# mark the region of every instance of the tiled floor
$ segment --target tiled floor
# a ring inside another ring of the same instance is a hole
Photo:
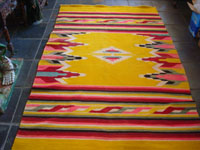
[[[16,84],[15,89],[8,107],[4,115],[0,115],[0,146],[1,150],[10,150],[14,139],[27,98],[29,94],[36,70],[37,64],[42,54],[42,51],[50,33],[53,28],[54,23],[60,4],[88,4],[95,5],[93,4],[116,5],[128,5],[132,6],[145,5],[153,6],[157,7],[158,11],[164,22],[166,26],[169,33],[173,39],[175,46],[177,49],[182,62],[185,68],[189,81],[193,97],[196,102],[200,105],[200,81],[199,83],[200,75],[200,48],[197,47],[197,41],[195,41],[191,35],[188,30],[188,26],[191,14],[191,12],[187,6],[185,0],[179,0],[178,6],[177,10],[173,8],[171,0],[48,0],[49,2],[48,6],[44,7],[43,12],[44,22],[37,26],[30,26],[26,27],[18,25],[18,27],[9,25],[9,29],[11,33],[12,39],[15,49],[15,58],[24,58],[24,64],[22,68]],[[4,38],[0,38],[0,43],[5,43]]]

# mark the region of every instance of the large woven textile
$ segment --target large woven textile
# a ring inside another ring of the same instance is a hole
[[[62,5],[57,18],[55,26],[45,47],[43,55],[39,64],[37,72],[29,99],[27,102],[18,132],[12,149],[17,150],[130,150],[200,150],[200,122],[195,104],[191,97],[189,87],[185,73],[171,39],[155,7],[102,6],[76,5]]]

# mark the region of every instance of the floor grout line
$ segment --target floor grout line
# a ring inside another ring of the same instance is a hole
[[[11,131],[12,125],[10,123],[9,127],[5,140],[2,146],[2,149],[5,149],[6,143],[7,143],[10,131]]]

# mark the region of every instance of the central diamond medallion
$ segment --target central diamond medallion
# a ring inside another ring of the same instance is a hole
[[[98,55],[93,55],[96,57],[111,64],[114,64],[122,61],[131,57],[130,53],[120,49],[113,47],[108,47],[110,48],[105,48],[101,50],[95,52],[95,54],[96,54]]]

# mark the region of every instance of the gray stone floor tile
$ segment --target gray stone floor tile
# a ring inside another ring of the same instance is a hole
[[[13,143],[16,135],[17,134],[18,126],[11,126],[10,132],[8,133],[8,137],[5,144],[4,149],[5,150],[11,150],[12,148]]]
[[[112,6],[113,4],[113,0],[104,0],[105,5]]]
[[[55,7],[57,9],[59,9],[61,4],[80,4],[80,0],[66,0],[68,1],[64,0],[58,0]]]
[[[200,63],[183,63],[184,67],[186,71],[186,74],[188,78],[191,90],[192,89],[200,89],[200,81],[199,83],[200,75]]]
[[[183,16],[179,13],[168,12],[164,11],[166,12],[159,12],[159,14],[163,21],[165,25],[171,24],[175,24],[177,26],[181,26],[186,25],[186,22]]]
[[[186,42],[184,41],[189,42],[194,42],[194,38],[192,36],[189,32],[188,28],[185,24],[184,26],[180,25],[172,24],[168,24],[170,25],[165,25],[169,34],[172,38],[175,43],[175,41],[178,42]]]
[[[104,4],[104,0],[80,0],[80,4],[85,4],[88,5],[86,4],[91,5]]]
[[[54,9],[56,10],[51,10],[53,11],[51,15],[50,21],[56,22],[55,21],[59,11],[57,10],[59,9]]]
[[[191,92],[192,96],[195,101],[199,101],[200,103],[200,89],[192,89]]]
[[[42,16],[43,22],[48,22],[50,18],[52,13],[52,9],[43,9],[42,12]]]
[[[44,32],[46,27],[47,23],[44,22],[38,25],[21,26],[20,26],[17,31],[12,37],[13,38],[42,38]]]
[[[9,130],[9,126],[7,125],[0,125],[0,148],[3,149],[4,142],[5,142],[8,130]]]
[[[24,60],[23,65],[20,71],[20,73],[17,79],[16,84],[15,86],[18,87],[22,87],[26,84],[25,83],[27,76],[28,72],[29,73],[31,65],[32,65],[32,60]]]
[[[24,110],[25,105],[27,101],[31,91],[31,88],[24,88],[22,93],[21,98],[16,109],[16,112],[12,121],[12,123],[19,124],[21,120],[22,115]]]
[[[151,6],[156,6],[151,2],[153,1],[149,1],[137,0],[128,0],[129,6],[144,6],[142,5]]]
[[[115,6],[128,6],[129,5],[128,0],[112,0],[112,5]]]
[[[46,28],[46,30],[44,34],[44,38],[48,39],[50,35],[54,28],[55,23],[56,22],[52,21],[50,22],[49,22]]]
[[[17,39],[13,38],[12,40],[14,47],[14,51],[15,53],[14,58],[20,58],[29,59],[33,59],[35,57],[37,50],[39,46],[40,40],[38,39],[31,38],[27,38]]]
[[[38,65],[38,60],[34,60],[30,69],[29,73],[27,74],[27,78],[25,82],[25,87],[29,87],[28,88],[32,87],[33,82],[36,74],[36,70]]]
[[[55,5],[57,0],[48,0],[48,5],[43,7],[43,9],[53,9]]]
[[[177,50],[182,63],[196,63],[200,62],[200,52],[199,47],[195,44],[191,42],[186,43],[182,42],[174,42],[175,47]]]
[[[36,56],[36,60],[37,58],[38,60],[42,58],[41,57],[43,53],[43,51],[48,40],[47,39],[43,39],[45,40],[42,40],[40,47]]]
[[[175,12],[178,10],[174,9],[174,8],[171,0],[163,0],[159,1],[153,1],[151,2],[155,5],[153,6],[156,6],[157,10],[160,11],[166,11]]]

